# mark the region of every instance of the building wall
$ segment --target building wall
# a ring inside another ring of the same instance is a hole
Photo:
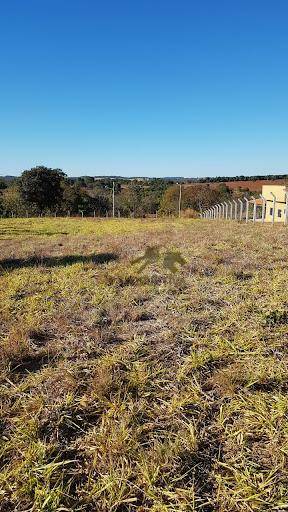
[[[262,190],[262,194],[266,200],[265,222],[272,222],[273,214],[273,196],[271,195],[271,191],[275,195],[276,199],[275,209],[275,213],[274,222],[284,222],[286,207],[286,197],[285,195],[286,187],[281,185],[263,185]]]

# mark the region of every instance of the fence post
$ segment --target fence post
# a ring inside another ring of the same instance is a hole
[[[235,217],[234,217],[236,221],[237,219],[237,201],[233,199],[233,201],[235,205]]]
[[[262,211],[261,220],[262,224],[264,223],[265,219],[265,214],[266,200],[265,198],[261,193],[260,196],[262,200]]]
[[[243,213],[243,201],[239,198],[238,197],[238,201],[240,204],[240,211],[239,218],[240,222],[242,221]]]
[[[246,224],[248,223],[249,217],[249,201],[245,196],[244,199],[246,202]]]
[[[228,220],[231,220],[232,219],[233,209],[233,205],[231,201],[228,201]]]
[[[181,215],[181,210],[182,194],[182,185],[180,182],[179,186],[179,190],[178,207],[178,216],[180,219]]]
[[[112,216],[114,219],[115,215],[115,183],[113,180],[112,189]]]
[[[272,195],[273,199],[273,208],[272,221],[272,225],[274,225],[275,219],[275,213],[276,201],[276,197],[274,193],[272,192],[269,193]]]
[[[284,220],[284,224],[287,225],[288,221],[288,191],[287,189],[285,190],[286,204],[285,215]]]
[[[255,197],[253,196],[251,196],[251,198],[253,201],[253,223],[257,222],[256,221],[256,210],[257,206]]]
[[[225,207],[225,218],[227,221],[228,217],[228,203],[226,202],[224,203]]]
[[[225,206],[223,202],[221,205],[221,211],[222,209],[221,214],[221,218],[224,219],[225,215]]]

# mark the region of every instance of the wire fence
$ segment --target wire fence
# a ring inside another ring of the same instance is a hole
[[[88,212],[84,210],[80,210],[77,212],[45,212],[37,214],[34,214],[27,211],[26,213],[22,214],[17,214],[14,212],[4,212],[0,213],[0,219],[15,218],[53,218],[57,218],[94,219],[117,219],[124,218],[122,219],[133,218],[158,218],[158,212],[152,213],[148,213],[141,215],[136,215],[133,211],[128,214],[121,214],[120,210],[116,210],[113,212],[107,210],[105,213],[100,214],[96,211],[92,212]],[[167,215],[168,217],[172,215]]]
[[[252,223],[260,222],[264,223],[269,221],[273,226],[275,222],[283,222],[286,226],[288,223],[288,191],[285,192],[285,201],[279,201],[273,192],[270,192],[271,196],[271,200],[261,194],[258,198],[252,197],[228,201],[217,204],[203,211],[200,215],[201,219],[218,220],[233,220],[241,222],[254,222]]]

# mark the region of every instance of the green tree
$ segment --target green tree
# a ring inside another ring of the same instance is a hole
[[[128,216],[132,215],[136,217],[142,216],[145,212],[142,203],[144,195],[143,189],[137,184],[131,183],[127,187],[122,189],[121,193],[116,195],[116,207],[121,213],[121,215]]]
[[[22,197],[18,187],[14,185],[7,188],[3,191],[1,199],[1,208],[3,213],[8,216],[13,214],[16,216],[24,216],[28,210],[29,214],[33,213],[33,208],[29,207],[25,202]]]
[[[39,166],[23,172],[20,181],[20,193],[23,200],[30,205],[35,205],[42,213],[45,209],[52,210],[57,210],[63,198],[63,191],[62,182],[64,181],[65,175],[61,169],[53,169],[42,166]]]
[[[3,178],[0,178],[0,190],[3,190],[7,188],[7,184]]]
[[[81,210],[83,205],[82,200],[83,193],[79,184],[75,183],[69,184],[68,180],[63,186],[63,193],[61,206],[61,210],[65,213],[69,211],[71,214],[76,213]]]
[[[222,185],[218,186],[210,186],[207,184],[198,184],[196,185],[182,186],[182,195],[181,206],[182,210],[189,209],[199,212],[215,204],[215,203],[223,201],[229,197],[230,193],[227,187]],[[179,185],[174,185],[168,188],[163,195],[160,206],[160,213],[169,214],[167,213],[178,214],[179,196]]]
[[[96,213],[96,215],[104,215],[110,208],[111,210],[111,202],[110,202],[108,197],[100,194],[95,194],[94,192],[93,196],[87,195],[86,199],[85,200],[84,210],[85,208],[88,214],[93,214],[94,210]]]

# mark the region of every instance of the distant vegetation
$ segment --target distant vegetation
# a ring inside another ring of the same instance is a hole
[[[40,166],[24,171],[18,179],[8,176],[0,178],[0,214],[5,217],[17,216],[56,215],[72,215],[99,216],[112,215],[112,194],[113,182],[115,189],[115,215],[123,217],[143,217],[156,215],[177,215],[179,207],[179,185],[182,184],[182,194],[181,207],[183,216],[191,217],[198,216],[199,212],[217,203],[249,195],[253,191],[261,190],[261,181],[285,179],[288,175],[246,176],[185,179],[181,178],[139,178],[99,177],[95,178],[88,176],[69,178],[61,169],[51,169],[43,166]]]

